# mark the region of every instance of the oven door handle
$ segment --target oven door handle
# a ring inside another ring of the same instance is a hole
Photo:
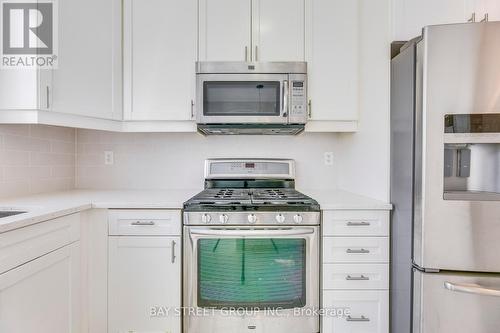
[[[215,229],[210,229],[192,229],[189,231],[190,235],[206,236],[229,237],[241,237],[264,236],[273,237],[288,236],[307,235],[312,234],[316,231],[312,228],[305,228],[283,229],[272,230],[268,229],[258,230],[251,229],[247,230]]]

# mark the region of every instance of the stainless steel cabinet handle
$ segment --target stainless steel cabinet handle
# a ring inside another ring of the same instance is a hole
[[[480,22],[488,22],[489,20],[489,15],[487,12],[484,17]]]
[[[191,100],[191,119],[193,119],[195,115],[194,114],[194,102],[195,101]]]
[[[346,321],[353,322],[368,322],[371,320],[363,315],[359,317],[354,317],[348,316],[346,317]]]
[[[346,278],[346,280],[351,281],[365,281],[369,280],[369,277],[363,276],[365,275],[355,276],[347,275]]]
[[[485,296],[491,296],[500,297],[500,290],[485,287],[475,284],[462,284],[454,283],[446,281],[444,284],[445,288],[451,291],[467,293]]]
[[[153,221],[134,221],[136,222],[132,222],[131,225],[136,226],[151,226],[155,225],[155,222]]]
[[[363,248],[359,249],[351,249],[349,247],[346,251],[346,253],[351,254],[365,254],[370,253],[370,251],[366,249]]]
[[[176,243],[173,239],[172,244],[172,250],[171,254],[172,252],[171,262],[174,263],[175,263],[176,256],[175,253],[175,249]]]
[[[50,107],[50,90],[49,86],[46,86],[46,108],[49,109]]]
[[[471,17],[467,22],[473,23],[476,22],[476,13],[472,13]]]
[[[284,80],[286,81],[283,81],[283,85],[282,90],[283,90],[282,107],[283,105],[282,115],[283,117],[287,117],[288,115],[288,104],[289,94],[288,89],[289,91],[289,85],[288,80]]]
[[[255,49],[255,61],[258,61],[258,47],[256,44]]]
[[[245,46],[245,62],[248,62],[248,46]]]
[[[311,118],[312,114],[312,102],[310,98],[308,101],[308,117]]]
[[[356,222],[349,221],[345,224],[348,226],[370,226],[371,224],[372,223],[364,221]]]

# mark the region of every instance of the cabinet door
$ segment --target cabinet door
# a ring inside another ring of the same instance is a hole
[[[359,28],[358,0],[315,0],[309,2],[307,18],[308,40],[308,76],[310,104],[310,115],[312,120],[358,120],[359,74],[358,48],[359,42],[358,32]]]
[[[125,120],[190,120],[192,116],[192,102],[194,98],[195,64],[196,59],[197,11],[196,0],[175,1],[169,0],[126,0],[124,4],[125,18],[125,44],[124,65],[125,99]]]
[[[324,291],[323,306],[327,309],[335,309],[338,311],[345,310],[350,312],[348,314],[335,317],[332,315],[323,316],[323,328],[322,332],[329,333],[345,332],[354,333],[389,333],[389,312],[388,291]]]
[[[305,0],[253,0],[252,30],[253,40],[252,61],[305,61]]]
[[[108,333],[129,332],[161,332],[180,333],[180,317],[174,312],[181,306],[180,237],[130,236],[109,237],[108,315],[109,321]],[[156,311],[157,317],[152,307],[162,307],[160,311]],[[162,311],[168,309],[168,313]]]
[[[49,109],[55,112],[66,113],[106,119],[121,118],[121,0],[65,0],[58,2],[59,13],[58,36],[59,40],[58,59],[58,68],[52,71],[52,82],[49,88]],[[40,90],[45,94],[45,86]]]
[[[34,110],[38,108],[37,91],[38,83],[37,74],[37,70],[7,69],[0,69],[0,110]]]
[[[396,0],[394,3],[394,40],[406,41],[421,35],[423,27],[429,25],[457,23],[462,23],[467,21],[472,14],[470,0]]]
[[[250,61],[251,45],[251,0],[199,0],[199,61]]]
[[[496,0],[469,0],[474,2],[474,10],[476,13],[476,20],[479,21],[483,19],[485,14],[488,14],[489,21],[500,21],[500,1]]]
[[[0,275],[0,332],[19,333],[35,332],[40,333],[69,332],[81,332],[80,313],[81,309],[80,302],[80,262],[79,241],[71,244],[27,263]]]

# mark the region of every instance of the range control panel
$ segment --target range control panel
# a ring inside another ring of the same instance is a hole
[[[237,178],[266,179],[270,178],[279,179],[294,179],[294,160],[276,159],[210,159],[205,161],[205,179],[226,179]]]

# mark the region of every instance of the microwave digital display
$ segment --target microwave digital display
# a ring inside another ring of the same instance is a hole
[[[294,81],[293,84],[294,89],[296,87],[302,87],[304,86],[304,82],[302,81]]]
[[[255,167],[255,163],[245,163],[245,168],[250,169],[254,169]]]

